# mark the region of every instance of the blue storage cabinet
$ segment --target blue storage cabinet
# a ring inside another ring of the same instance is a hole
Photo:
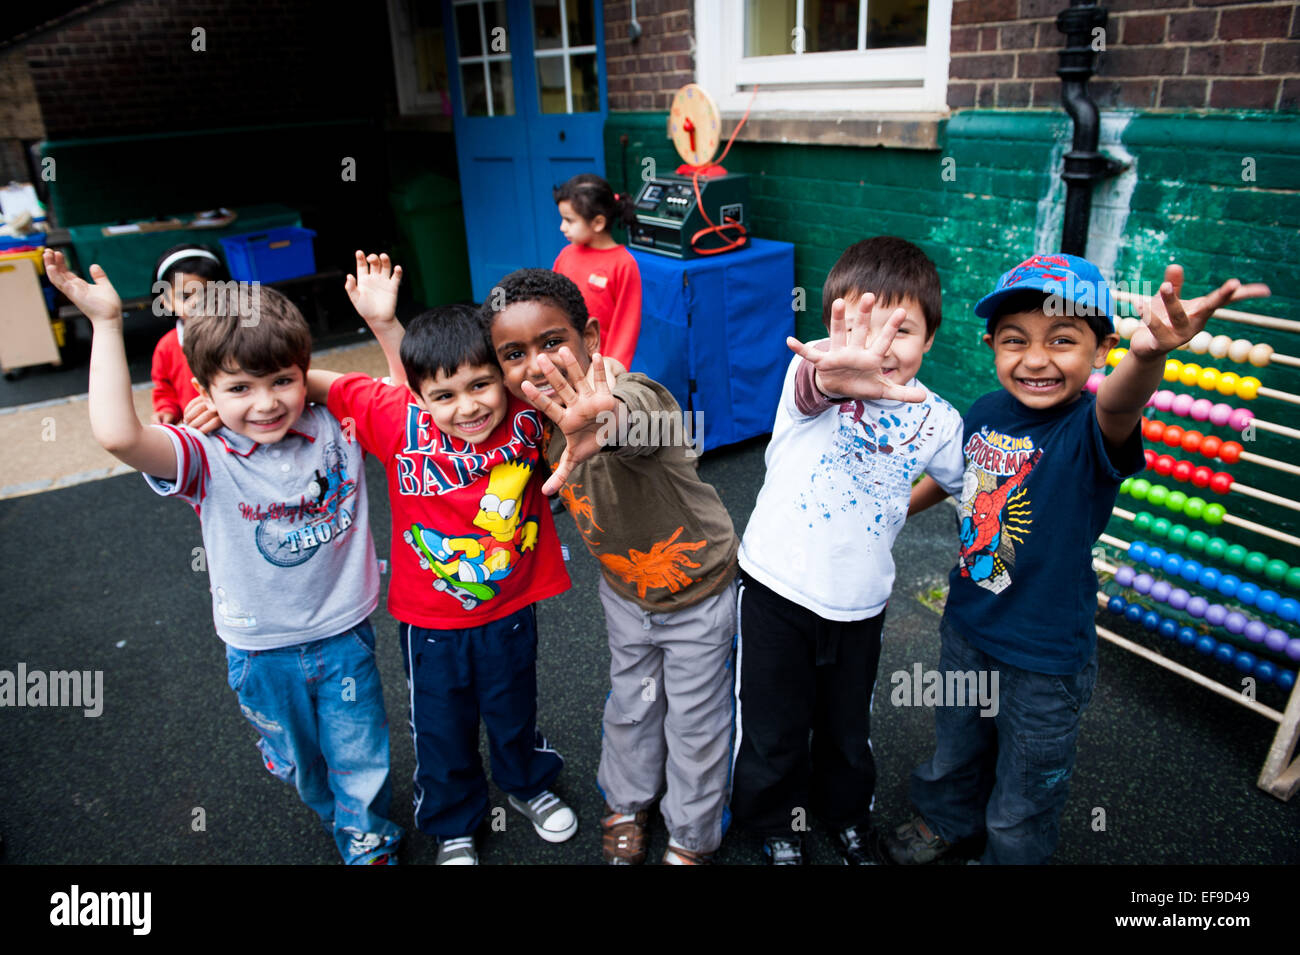
[[[666,385],[685,412],[702,412],[703,451],[771,432],[786,370],[793,355],[784,342],[793,332],[794,245],[787,243],[752,238],[749,248],[712,257],[683,261],[629,248],[638,265],[642,284],[642,324],[632,368]]]

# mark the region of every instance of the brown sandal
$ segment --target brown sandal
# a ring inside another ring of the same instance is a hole
[[[601,821],[603,858],[606,863],[613,865],[639,865],[644,863],[647,852],[649,812],[643,809],[633,814],[617,813],[606,804]]]
[[[670,841],[663,859],[663,865],[708,865],[712,863],[712,855],[687,849]]]

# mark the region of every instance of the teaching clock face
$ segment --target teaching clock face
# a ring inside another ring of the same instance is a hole
[[[683,87],[676,93],[671,106],[669,120],[669,134],[678,153],[687,164],[701,166],[709,164],[717,153],[721,132],[721,118],[715,103],[701,87],[692,83]]]

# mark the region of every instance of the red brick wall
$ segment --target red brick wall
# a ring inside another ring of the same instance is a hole
[[[19,51],[0,54],[0,184],[15,179],[21,181],[29,177],[22,141],[42,140],[45,132],[32,83],[25,59]]]
[[[1233,0],[1110,0],[1101,4],[1109,11],[1104,51],[1098,56],[1098,71],[1088,87],[1102,108],[1300,110],[1300,4],[1293,2],[1237,2]],[[1055,27],[1055,15],[1068,6],[1067,0],[954,0],[948,102],[950,107],[1056,107],[1060,102],[1060,85],[1055,73],[1065,37]]]
[[[640,38],[634,43],[627,38],[631,4],[625,0],[604,4],[608,104],[611,111],[649,110],[667,110],[677,89],[694,80],[694,59],[692,55],[693,0],[637,0],[637,19],[643,29]]]
[[[334,8],[303,0],[207,0],[181,5],[161,0],[125,0],[35,39],[24,51],[50,139],[218,127],[315,121],[373,115],[376,103],[395,98],[385,5],[367,0],[351,15],[336,17]],[[206,52],[192,50],[192,29],[206,29]]]

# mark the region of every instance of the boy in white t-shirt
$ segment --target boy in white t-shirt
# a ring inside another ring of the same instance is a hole
[[[884,612],[895,574],[890,549],[906,518],[912,481],[926,472],[945,488],[960,489],[963,468],[961,416],[949,405],[914,379],[942,318],[937,268],[917,246],[895,237],[878,237],[851,245],[832,268],[823,289],[823,316],[831,338],[810,344],[787,340],[796,357],[788,370],[766,458],[767,475],[740,545],[738,724],[732,805],[737,821],[764,838],[764,856],[771,864],[802,864],[802,819],[809,808],[837,831],[837,844],[848,864],[871,864],[881,859],[870,817],[876,774],[869,740],[871,699],[878,667]]]

